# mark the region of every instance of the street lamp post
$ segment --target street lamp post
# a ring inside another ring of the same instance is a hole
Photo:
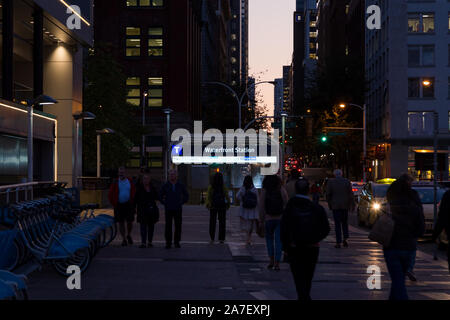
[[[438,164],[438,160],[437,156],[438,152],[438,145],[439,123],[439,119],[438,114],[439,113],[435,112],[433,113],[434,119],[433,141],[433,146],[434,152],[433,156],[434,176],[433,182],[434,194],[433,204],[434,206],[433,225],[435,228],[437,221],[437,180]]]
[[[28,115],[28,122],[27,145],[27,154],[28,158],[27,167],[27,177],[28,182],[33,182],[34,178],[34,171],[33,173],[34,167],[34,152],[33,147],[34,139],[33,128],[33,124],[34,108],[39,105],[50,105],[58,103],[56,100],[51,97],[44,95],[40,95],[35,99],[29,102],[27,107]]]
[[[78,160],[79,154],[78,156],[79,148],[79,143],[80,125],[80,121],[85,120],[93,120],[97,117],[96,116],[90,112],[83,112],[73,115],[73,116],[76,126],[75,148],[74,158],[74,162],[72,178],[72,186],[78,189],[78,185],[77,176],[79,172],[78,164]]]
[[[166,140],[167,145],[165,167],[165,177],[166,181],[168,180],[168,176],[170,156],[170,151],[171,153],[170,146],[170,116],[173,111],[172,109],[168,108],[167,108],[162,111],[166,114],[166,122],[167,120],[166,126],[166,130],[167,142]]]
[[[366,166],[367,150],[367,108],[366,103],[362,106],[355,104],[351,104],[353,103],[345,104],[343,103],[339,106],[344,109],[347,105],[356,107],[360,108],[363,112],[363,129],[362,127],[363,133],[363,181],[366,182],[367,180]]]
[[[144,131],[142,137],[141,163],[141,167],[143,166],[147,167],[148,163],[146,161],[146,140],[145,142],[146,136]],[[142,121],[143,131],[145,130],[146,122],[146,99],[149,93],[145,92],[142,98]]]
[[[96,131],[97,135],[97,178],[100,178],[101,176],[101,135],[108,134],[113,134],[116,132],[115,131],[109,128],[104,128],[106,129],[98,130]]]

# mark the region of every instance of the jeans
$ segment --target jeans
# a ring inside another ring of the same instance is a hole
[[[342,243],[342,232],[344,240],[346,240],[349,238],[348,223],[348,210],[333,210],[333,214],[335,226],[336,241],[337,245]]]
[[[154,223],[144,224],[146,223],[141,223],[140,225],[140,229],[142,245],[147,243],[147,235],[148,237],[148,243],[151,244],[153,239],[154,231],[155,224]]]
[[[298,300],[311,300],[310,293],[314,274],[319,255],[319,247],[296,247],[288,250],[288,257],[291,270],[295,283],[298,296]]]
[[[415,266],[416,258],[417,250],[414,250],[414,252],[412,256],[411,257],[410,265],[407,271],[409,272],[413,272]]]
[[[182,222],[182,210],[166,210],[165,215],[165,237],[167,246],[172,244],[172,223],[174,220],[175,227],[174,238],[174,242],[175,244],[179,244],[181,240]]]
[[[384,255],[386,263],[391,279],[391,289],[390,293],[389,300],[408,300],[408,297],[405,282],[405,274],[409,268],[413,257],[415,253],[415,250],[406,250],[388,249],[384,249]]]
[[[282,246],[280,234],[281,228],[281,220],[276,219],[274,220],[267,220],[265,223],[266,243],[269,257],[274,257],[275,262],[280,262],[282,253]]]
[[[215,240],[216,227],[217,223],[217,217],[219,221],[219,241],[223,241],[225,240],[226,230],[226,209],[211,209],[210,212],[210,218],[209,231],[211,240]]]

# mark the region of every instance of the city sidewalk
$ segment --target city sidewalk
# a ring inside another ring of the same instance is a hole
[[[137,249],[139,236],[138,227],[134,229],[135,246],[125,248],[120,246],[121,238],[117,238],[110,247],[101,250],[82,279],[82,291],[71,291],[66,288],[66,279],[57,275],[50,266],[30,275],[29,291],[30,299],[119,299],[195,300],[199,299],[212,300],[277,300],[296,299],[296,292],[288,264],[282,263],[280,272],[266,270],[268,261],[264,239],[254,235],[254,244],[248,248],[244,243],[244,236],[239,229],[238,207],[229,210],[227,240],[226,245],[210,244],[208,231],[209,213],[204,207],[186,205],[183,216],[183,230],[182,249],[164,249],[164,213],[161,211],[161,222],[156,226],[154,248]],[[367,232],[350,227],[351,235],[350,249],[334,249],[334,231],[322,244],[319,262],[313,284],[312,299],[348,299],[352,300],[387,299],[389,290],[389,277],[386,273],[381,247],[367,240]],[[417,283],[407,282],[411,299],[450,299],[450,278],[444,261],[433,261],[432,257],[419,252],[416,267]],[[368,265],[378,265],[382,270],[382,290],[376,291],[368,290],[366,286],[368,276],[366,272]],[[111,214],[111,209],[103,212]]]

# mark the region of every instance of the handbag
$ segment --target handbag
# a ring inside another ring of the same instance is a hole
[[[380,215],[378,219],[375,223],[368,237],[369,239],[382,245],[385,247],[389,247],[394,231],[395,223],[390,212],[385,212],[384,214]]]
[[[265,236],[265,223],[260,221],[261,220],[257,220],[257,225],[256,232],[259,237],[264,238]]]

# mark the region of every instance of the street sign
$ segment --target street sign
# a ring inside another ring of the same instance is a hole
[[[297,124],[296,122],[286,122],[286,129],[289,129],[296,128]],[[272,128],[281,129],[282,129],[282,123],[280,122],[275,122],[273,123],[272,124]]]

